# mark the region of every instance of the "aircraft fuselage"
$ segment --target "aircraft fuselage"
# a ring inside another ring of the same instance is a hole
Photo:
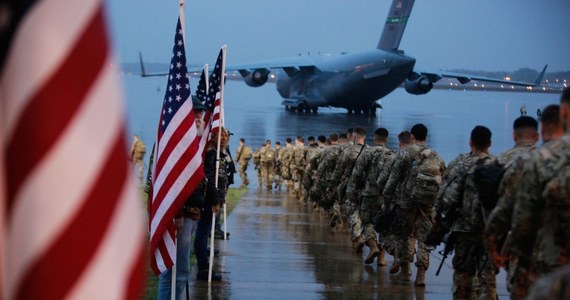
[[[303,70],[292,76],[281,70],[277,77],[276,87],[282,98],[300,100],[306,107],[330,106],[351,109],[369,109],[374,105],[375,101],[383,97],[391,92],[406,80],[412,71],[415,64],[415,59],[398,52],[392,52],[376,49],[367,51],[332,57],[322,57],[315,65],[316,69]]]

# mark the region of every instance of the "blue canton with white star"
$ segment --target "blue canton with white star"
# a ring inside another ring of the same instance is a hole
[[[185,51],[180,19],[178,19],[172,57],[170,67],[166,91],[163,104],[161,130],[164,132],[175,114],[189,97],[190,95],[190,87],[186,64]]]

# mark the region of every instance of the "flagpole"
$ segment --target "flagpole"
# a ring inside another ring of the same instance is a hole
[[[210,248],[209,263],[208,278],[208,282],[211,283],[212,273],[213,268],[214,250],[214,245],[215,223],[215,214],[212,210],[212,222],[210,242],[211,243]],[[209,72],[208,68],[209,68],[208,64],[205,64],[204,69],[205,78],[206,94],[209,94]],[[218,182],[219,154],[218,157],[216,164],[216,175],[215,183],[216,189],[218,186]],[[219,145],[218,148],[219,150]]]
[[[215,224],[216,214],[212,209],[212,218],[211,237],[210,258],[208,278],[208,282],[211,282],[213,263],[214,254]],[[215,186],[218,190],[219,182],[219,173],[220,159],[221,137],[221,132],[223,129],[220,121],[220,125],[218,130],[217,139],[217,149],[216,158],[215,181]],[[221,119],[221,114],[220,117]]]
[[[222,48],[222,55],[223,59],[221,72],[222,76],[220,79],[221,80],[220,93],[220,126],[225,127],[225,122],[224,101],[224,95],[225,75],[226,53],[227,49],[227,45],[223,45]],[[226,203],[224,203],[223,211],[224,233],[224,240],[227,240],[227,216]]]

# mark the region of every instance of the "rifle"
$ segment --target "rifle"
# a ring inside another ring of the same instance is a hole
[[[436,273],[436,276],[438,276],[444,263],[446,259],[452,252],[454,248],[454,238],[453,233],[447,233],[445,239],[444,237],[445,243],[444,250],[439,252],[442,256],[442,259]]]

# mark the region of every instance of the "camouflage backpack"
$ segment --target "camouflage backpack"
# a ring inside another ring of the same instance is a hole
[[[496,159],[490,163],[486,163],[486,160],[478,162],[473,173],[473,180],[478,190],[478,198],[486,212],[490,213],[496,205],[499,197],[498,190],[505,171],[504,166],[500,164],[498,160]]]
[[[261,152],[262,151],[258,150],[253,154],[253,162],[255,166],[256,164],[256,166],[260,164],[261,156]]]
[[[432,208],[436,199],[439,188],[442,182],[442,176],[444,163],[443,161],[436,152],[430,149],[425,149],[421,151],[413,162],[410,171],[410,178],[412,185],[411,196],[414,206]]]
[[[548,243],[553,243],[556,248],[561,249],[570,249],[570,161],[565,161],[563,166],[552,179],[548,181],[542,194],[545,200],[545,206],[542,219],[543,225],[542,231],[549,231],[554,239]],[[560,261],[566,261],[570,260],[570,254],[567,250],[562,253],[555,253]],[[548,249],[551,251],[557,251],[554,249]]]
[[[244,148],[242,150],[243,153],[241,155],[240,160],[245,160],[249,161],[253,156],[252,149],[250,147],[244,146]]]

